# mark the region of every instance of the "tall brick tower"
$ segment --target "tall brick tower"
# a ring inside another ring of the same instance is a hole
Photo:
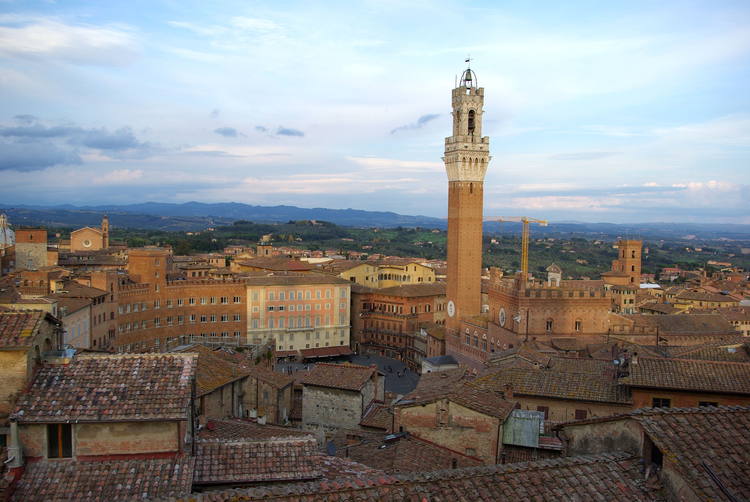
[[[616,272],[621,272],[628,275],[628,280],[630,284],[640,284],[641,276],[641,266],[642,244],[642,240],[636,240],[622,239],[617,242],[618,250],[618,259],[613,261],[612,266],[612,270]]]
[[[448,319],[447,330],[458,330],[461,318],[479,315],[481,311],[482,224],[483,218],[483,183],[489,160],[489,137],[482,137],[482,124],[484,89],[477,87],[476,74],[468,67],[463,73],[458,86],[452,92],[453,135],[445,139],[445,152],[444,161],[449,183],[448,231],[447,254],[448,267],[447,280]]]
[[[104,215],[102,221],[101,225],[102,239],[102,249],[109,249],[109,220],[107,215]]]

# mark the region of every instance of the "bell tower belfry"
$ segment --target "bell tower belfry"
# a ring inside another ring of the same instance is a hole
[[[482,136],[484,89],[477,86],[476,74],[468,67],[463,73],[458,86],[452,90],[453,135],[445,139],[445,152],[444,161],[449,183],[447,259],[448,263],[447,282],[447,327],[451,331],[459,328],[461,318],[475,316],[481,313],[482,224],[483,220],[483,182],[490,158],[489,151],[489,138]]]

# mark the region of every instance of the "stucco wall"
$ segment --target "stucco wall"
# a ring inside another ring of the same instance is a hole
[[[743,396],[711,393],[664,391],[652,389],[632,389],[633,407],[635,409],[645,407],[651,407],[653,403],[653,398],[665,398],[671,400],[671,407],[697,407],[699,402],[714,402],[720,405],[741,405],[745,406],[750,405],[750,396]]]
[[[499,419],[479,413],[447,400],[440,400],[426,405],[419,405],[398,407],[396,428],[403,426],[403,430],[454,451],[479,458],[488,464],[494,464],[497,458],[498,450],[498,439],[501,435]],[[439,419],[441,412],[443,418]]]
[[[564,427],[564,433],[560,435],[566,439],[566,447],[565,454],[571,456],[589,454],[596,454],[617,451],[625,451],[635,454],[641,454],[643,437],[640,426],[634,420],[620,420],[616,421]]]
[[[101,423],[85,423],[73,424],[73,456],[84,456],[134,454],[170,452],[179,452],[178,422],[123,422]],[[46,457],[47,424],[20,424],[19,429],[19,435],[24,451],[24,456],[37,457]]]
[[[549,408],[547,420],[555,422],[563,422],[575,420],[576,418],[575,414],[576,410],[585,410],[587,414],[586,418],[601,417],[630,411],[633,407],[628,404],[624,404],[620,405],[616,404],[569,400],[539,397],[532,397],[515,394],[513,399],[521,405],[521,409],[537,411],[539,406],[545,406]]]
[[[8,414],[11,410],[17,394],[26,385],[27,373],[27,353],[23,351],[0,351],[0,376],[2,380],[2,385],[0,385],[0,414]]]

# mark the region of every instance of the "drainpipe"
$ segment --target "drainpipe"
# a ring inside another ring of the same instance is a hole
[[[22,445],[19,438],[17,420],[10,420],[10,437],[7,454],[8,458],[6,466],[10,469],[14,469],[23,467]]]

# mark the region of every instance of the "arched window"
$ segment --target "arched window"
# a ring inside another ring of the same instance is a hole
[[[474,110],[470,110],[468,114],[468,134],[473,135],[475,128],[475,112]]]
[[[636,251],[634,250],[631,251],[631,256],[632,258],[636,258]]]
[[[574,324],[574,328],[576,332],[580,332],[582,328],[582,322],[580,319],[576,319]]]
[[[546,320],[546,331],[548,332],[552,332],[553,326],[553,321],[551,318]]]

